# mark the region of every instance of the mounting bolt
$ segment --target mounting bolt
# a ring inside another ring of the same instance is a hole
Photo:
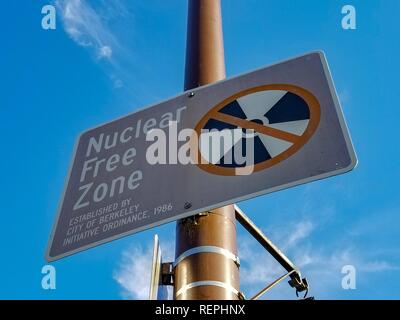
[[[192,207],[192,204],[189,202],[185,202],[184,207],[184,209],[188,209]]]
[[[195,93],[194,92],[190,92],[188,95],[189,98],[191,98],[195,96]]]

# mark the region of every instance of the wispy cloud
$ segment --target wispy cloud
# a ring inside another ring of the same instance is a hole
[[[322,243],[315,240],[313,233],[318,231],[320,227],[309,220],[304,219],[294,223],[287,224],[283,232],[274,232],[271,238],[296,265],[307,278],[310,284],[310,295],[314,295],[318,299],[332,299],[340,297],[343,292],[341,286],[341,280],[343,276],[341,272],[343,266],[348,265],[355,266],[358,276],[364,279],[368,279],[368,275],[383,272],[400,270],[399,266],[393,264],[386,260],[375,257],[373,251],[367,254],[353,245],[351,241],[344,242],[337,246],[331,243]],[[246,235],[240,235],[238,242],[239,255],[242,263],[240,276],[241,288],[249,297],[282,275],[286,272],[255,240]],[[114,274],[114,278],[122,288],[122,297],[126,299],[148,299],[152,253],[152,247],[150,243],[147,248],[135,246],[123,252],[121,260]],[[269,291],[263,298],[270,299],[297,299],[294,290],[284,281],[280,286]],[[174,246],[172,241],[167,242],[163,241],[163,251],[164,261],[173,261]],[[282,230],[280,225],[273,226],[268,229]]]
[[[366,290],[374,290],[382,284],[378,282],[388,274],[400,270],[398,259],[400,252],[395,244],[388,244],[386,237],[384,242],[376,243],[378,235],[376,230],[385,230],[386,236],[394,238],[398,233],[396,221],[391,218],[397,216],[398,208],[390,208],[389,212],[382,209],[376,214],[370,213],[351,220],[345,225],[343,224],[345,212],[331,199],[344,199],[349,190],[346,186],[335,184],[330,187],[324,186],[324,193],[317,184],[304,187],[303,192],[296,193],[297,199],[290,203],[271,209],[270,217],[279,215],[278,219],[269,218],[261,220],[268,225],[268,229],[259,224],[266,234],[299,268],[304,276],[309,280],[310,288],[310,294],[318,299],[353,298],[367,298]],[[282,275],[286,272],[256,241],[247,234],[239,231],[238,238],[238,248],[241,261],[241,270],[240,274],[241,290],[249,297]],[[267,293],[263,298],[270,299],[297,299],[293,288],[284,281]],[[340,273],[344,265],[353,265],[357,273],[357,290],[344,291],[341,285],[344,274]],[[173,252],[172,242],[170,242],[170,249],[163,252]],[[128,266],[133,263],[128,259],[124,265]],[[386,297],[376,295],[370,298],[379,298]],[[257,215],[257,212],[253,212],[249,215]],[[263,211],[261,207],[255,210]],[[136,251],[130,250],[131,254]],[[276,210],[280,212],[271,212]]]
[[[261,288],[285,273],[285,270],[274,260],[256,243],[254,239],[241,236],[238,242],[239,256],[244,263],[241,271],[241,282],[244,286]],[[313,224],[308,221],[300,221],[286,230],[286,232],[281,234],[278,240],[279,243],[284,243],[284,245],[280,247],[285,253],[295,251],[299,243],[310,234],[313,229]],[[301,265],[311,263],[311,257],[304,255]]]
[[[152,256],[152,250],[150,246],[146,249],[144,249],[140,246],[139,246],[123,252],[121,261],[118,270],[114,272],[113,278],[115,279],[122,288],[122,294],[124,299],[148,299],[149,295],[149,289],[150,275]]]
[[[134,299],[143,300],[149,298],[151,271],[152,255],[153,247],[150,242],[146,249],[139,245],[130,248],[122,253],[122,257],[117,269],[114,272],[113,277],[122,288],[122,297],[125,299]],[[162,249],[163,261],[173,261],[174,247],[172,242],[161,242]]]
[[[79,45],[87,48],[93,50],[96,57],[102,59],[104,58],[111,59],[114,47],[119,46],[118,40],[110,30],[107,24],[109,19],[109,14],[102,14],[94,9],[86,0],[56,0],[56,5],[59,13],[60,13],[65,31],[70,37],[74,41]],[[109,0],[107,6],[109,7],[113,6]],[[106,10],[111,12],[115,12],[115,10]],[[105,2],[99,2],[104,6]],[[103,8],[103,13],[106,8]]]
[[[343,225],[344,215],[340,205],[331,200],[341,198],[351,201],[346,195],[354,193],[349,186],[337,183],[329,186],[322,182],[305,186],[302,192],[297,194],[293,202],[286,205],[282,208],[278,207],[280,219],[271,219],[268,223],[268,228],[263,229],[268,237],[293,261],[310,282],[310,295],[314,295],[318,299],[330,299],[348,297],[366,297],[365,291],[357,290],[350,292],[346,292],[341,288],[342,268],[346,265],[353,265],[356,269],[359,285],[371,289],[376,288],[378,279],[384,276],[385,272],[392,272],[400,269],[396,261],[400,251],[395,249],[390,245],[384,245],[383,238],[378,242],[371,239],[373,234],[377,238],[376,230],[385,230],[389,236],[395,237],[396,224],[393,220],[395,210],[391,208],[389,213],[380,210],[378,215],[370,213]],[[254,293],[286,272],[254,239],[242,234],[239,239],[239,254],[242,263],[241,272],[241,284],[245,293]],[[271,290],[264,296],[268,299],[281,299],[296,298],[294,291],[286,282],[282,282],[278,287]],[[278,212],[270,212],[271,217],[276,216]],[[323,186],[324,192],[320,193]]]
[[[58,22],[71,40],[84,51],[89,53],[97,67],[103,71],[109,79],[111,87],[119,90],[118,99],[126,105],[119,107],[126,111],[132,112],[132,104],[147,104],[150,100],[157,101],[163,98],[162,94],[159,95],[158,90],[149,91],[147,85],[143,80],[143,74],[147,74],[151,66],[141,63],[149,54],[140,50],[140,43],[136,47],[136,42],[153,41],[148,37],[144,39],[141,35],[136,33],[136,15],[139,16],[144,7],[135,1],[125,0],[51,0],[57,7]]]
[[[289,234],[285,243],[283,246],[284,249],[289,249],[294,246],[300,241],[310,235],[314,227],[314,226],[311,221],[301,221],[297,223],[293,226],[293,230],[291,230],[290,234]]]
[[[126,39],[132,37],[133,25],[132,27],[133,15],[131,11],[128,7],[128,2],[121,0],[100,0],[93,3],[86,0],[54,0],[61,21],[65,32],[77,45],[82,47],[90,53],[96,63],[98,63],[108,76],[114,89],[118,89],[126,86],[126,82],[130,83],[132,79],[130,68],[131,68],[132,48],[126,46]]]
[[[399,267],[385,260],[373,258],[374,253],[370,251],[367,255],[351,244],[351,241],[345,242],[336,247],[337,243],[318,243],[312,236],[313,230],[318,231],[318,226],[314,225],[308,220],[302,220],[294,224],[286,225],[286,231],[281,233],[274,233],[273,242],[284,244],[280,248],[296,265],[309,280],[311,287],[310,293],[318,298],[335,298],[335,293],[340,292],[341,288],[342,267],[349,264],[355,266],[358,275],[382,272],[399,269]],[[254,293],[286,272],[275,260],[252,239],[243,236],[239,242],[239,254],[243,263],[241,270],[241,284],[245,290]],[[272,290],[265,296],[269,299],[290,299],[290,287],[282,285],[280,290]],[[272,229],[280,229],[280,226],[272,227]],[[294,291],[292,297],[295,298]]]
[[[386,261],[371,261],[373,262],[368,262],[361,266],[361,270],[367,272],[379,272],[395,270],[399,270],[400,268]]]
[[[99,55],[98,53],[99,58],[111,58],[112,54],[112,50],[110,46],[102,46],[99,51]]]

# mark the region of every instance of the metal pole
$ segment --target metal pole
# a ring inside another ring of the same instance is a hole
[[[176,253],[174,285],[174,299],[181,300],[218,299],[235,300],[242,298],[239,292],[239,267],[237,255],[235,211],[233,204],[196,216],[178,221],[176,228]],[[220,0],[189,0],[188,14],[185,83],[185,91],[193,88],[220,80],[225,77],[225,70]]]

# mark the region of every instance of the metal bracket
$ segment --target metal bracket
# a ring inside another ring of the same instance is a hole
[[[222,255],[230,259],[239,267],[240,265],[240,261],[239,257],[228,250],[220,247],[214,246],[199,246],[190,249],[184,252],[180,255],[178,256],[173,265],[174,268],[183,260],[189,256],[196,254],[203,253],[213,253]]]
[[[172,286],[174,283],[174,273],[173,264],[172,262],[168,262],[166,263],[162,263],[161,266],[161,284],[164,285],[168,285]]]
[[[273,287],[279,283],[287,277],[294,273],[295,271],[296,270],[291,270],[293,271],[289,272],[282,276],[277,279],[260,291],[249,300],[256,300],[264,294]]]
[[[191,221],[195,224],[197,225],[200,217],[205,216],[207,216],[211,213],[208,211],[204,212],[202,212],[195,215],[184,218],[183,220]]]
[[[239,298],[239,300],[244,300],[244,294],[239,291],[233,287],[223,282],[210,280],[206,280],[202,281],[198,281],[190,283],[187,284],[181,287],[176,293],[176,297],[177,297],[184,293],[189,289],[201,286],[216,286],[224,289],[231,292]]]
[[[298,272],[296,272],[295,275],[297,277],[292,277],[288,282],[290,286],[296,289],[296,294],[298,297],[298,293],[301,292],[306,291],[305,297],[307,295],[309,286],[306,278],[301,279],[301,274]]]
[[[256,300],[264,294],[273,287],[279,283],[287,277],[292,275],[296,276],[300,276],[300,273],[296,270],[292,270],[277,279],[260,291],[249,300]],[[290,286],[296,288],[296,293],[297,297],[299,292],[306,290],[307,290],[306,295],[302,298],[305,298],[307,294],[308,291],[308,286],[306,278],[301,279],[301,277],[298,278],[301,280],[296,282],[292,280],[296,278],[294,278],[290,280],[289,281]]]

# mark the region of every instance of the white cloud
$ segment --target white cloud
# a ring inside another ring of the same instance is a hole
[[[367,254],[353,246],[351,241],[340,243],[316,242],[312,232],[317,232],[319,227],[308,220],[304,219],[292,224],[286,224],[283,232],[280,226],[272,225],[270,229],[281,231],[274,232],[270,240],[277,244],[308,280],[310,285],[310,294],[319,299],[331,299],[342,297],[343,292],[341,285],[342,274],[341,270],[344,265],[351,265],[355,266],[358,276],[363,279],[368,279],[369,274],[395,270],[400,270],[399,266],[394,265],[383,259],[375,259],[371,250]],[[287,272],[253,239],[248,236],[240,235],[238,239],[238,249],[241,262],[240,282],[242,290],[248,298]],[[148,299],[152,253],[152,244],[145,249],[139,245],[123,252],[121,260],[117,269],[114,273],[114,278],[122,288],[122,296],[126,299]],[[297,299],[294,289],[289,286],[286,280],[265,294],[262,298],[267,299]],[[173,261],[174,255],[174,246],[172,241],[167,242],[161,241],[164,261]]]
[[[94,51],[95,55],[100,58],[105,58],[110,59],[112,56],[113,48],[118,45],[117,39],[107,26],[108,15],[101,14],[97,11],[85,0],[56,0],[56,4],[58,11],[61,15],[62,20],[65,31],[70,37],[74,41],[81,46],[89,48]],[[107,6],[111,7],[112,6],[109,1]],[[104,12],[111,11],[105,8]],[[121,6],[119,1],[117,5]],[[106,2],[102,2],[103,6]]]
[[[360,221],[354,220],[346,226],[341,225],[344,212],[338,212],[337,207],[331,199],[343,198],[349,189],[337,184],[330,188],[324,187],[325,192],[321,193],[319,187],[312,184],[306,187],[303,193],[299,193],[299,198],[284,207],[277,207],[280,213],[284,210],[282,218],[262,220],[268,222],[268,228],[264,229],[266,234],[295,264],[309,281],[310,287],[309,294],[319,299],[365,298],[365,289],[374,290],[381,285],[378,281],[388,273],[400,271],[400,266],[395,259],[399,256],[399,250],[392,245],[382,246],[365,239],[377,236],[376,230],[384,230],[391,234],[397,232],[395,220],[390,219],[393,215],[380,210],[378,215],[369,214],[368,218],[363,216]],[[238,235],[238,248],[241,261],[240,281],[242,290],[248,298],[286,272],[255,240],[241,231]],[[264,299],[297,299],[294,289],[284,281],[264,295]],[[352,265],[356,268],[357,276],[357,290],[351,291],[344,291],[341,286],[342,276],[342,267],[346,265]],[[250,214],[257,215],[257,209]],[[396,212],[395,209],[391,208],[390,213]],[[277,213],[271,212],[271,216]]]
[[[126,299],[134,299],[143,300],[149,298],[151,271],[152,255],[153,247],[151,242],[146,249],[139,245],[131,247],[131,248],[123,252],[121,260],[118,267],[114,272],[113,277],[122,288],[122,297]],[[174,246],[172,242],[161,242],[162,255],[163,261],[173,261],[174,253]]]
[[[285,244],[280,247],[283,251],[309,281],[310,287],[310,295],[314,295],[320,299],[332,299],[339,296],[342,291],[341,284],[341,270],[344,265],[354,265],[358,275],[366,279],[363,275],[399,269],[399,267],[383,260],[373,258],[374,253],[369,250],[368,254],[352,245],[352,241],[337,243],[318,243],[312,237],[312,232],[318,230],[318,226],[313,225],[309,220],[301,220],[295,224],[286,224],[286,232],[275,233],[271,240],[277,244]],[[286,272],[254,239],[247,237],[239,239],[239,254],[242,262],[241,273],[241,285],[243,290],[252,294],[261,289],[282,275]],[[287,283],[283,282],[279,289],[275,288],[268,292],[263,298],[274,299],[282,299],[297,298]],[[269,229],[280,230],[279,226],[273,226]]]
[[[266,254],[264,250],[256,249],[248,253],[249,258],[244,259],[242,254],[243,250],[242,247],[243,239],[241,239],[239,246],[239,254],[242,262],[240,276],[240,281],[241,285],[248,288],[252,288],[251,293],[255,293],[254,289],[260,289],[273,281],[279,277],[285,272],[283,268],[271,258]]]
[[[138,67],[131,64],[133,55],[130,39],[134,38],[134,22],[135,18],[131,9],[132,5],[127,0],[115,0],[111,1],[107,0],[92,1],[84,0],[53,0],[57,8],[57,12],[62,23],[65,32],[77,45],[82,47],[90,53],[93,58],[109,77],[111,86],[115,89],[126,88],[127,84],[137,80],[134,75],[136,73],[131,69]]]
[[[112,54],[112,50],[111,47],[107,46],[104,46],[99,49],[99,58],[111,58]]]
[[[114,74],[110,75],[110,80],[112,81],[114,89],[118,89],[124,87],[124,83],[119,77]]]
[[[152,254],[152,248],[148,247],[145,251],[140,245],[122,253],[122,259],[118,270],[114,272],[114,278],[123,289],[122,294],[125,299],[148,299],[149,295],[149,288]]]
[[[374,261],[366,263],[365,264],[361,266],[361,270],[367,272],[379,272],[391,270],[399,270],[399,267],[389,263],[385,261]]]
[[[312,223],[309,221],[301,221],[297,223],[296,223],[293,228],[289,234],[285,243],[283,246],[284,249],[289,249],[294,246],[300,241],[309,236],[312,231],[314,227]]]
[[[254,239],[241,237],[238,242],[239,255],[242,261],[246,261],[246,264],[243,266],[241,274],[241,283],[244,285],[250,285],[252,286],[256,284],[261,287],[266,285],[285,273],[285,270],[273,259],[269,255],[262,247],[258,245]],[[312,231],[314,227],[310,221],[304,220],[306,221],[300,221],[295,224],[290,225],[284,232],[277,233],[280,237],[273,240],[276,244],[282,243],[284,244],[278,247],[286,254],[293,251],[296,252],[297,247],[301,241],[307,237]],[[310,263],[314,260],[310,255],[302,255],[297,262],[300,265],[305,265]]]
[[[341,270],[344,265],[352,265],[356,268],[357,278],[364,288],[377,288],[376,277],[382,277],[381,273],[399,270],[400,265],[391,261],[397,256],[399,251],[388,252],[378,245],[366,247],[365,239],[369,238],[378,230],[391,230],[387,224],[396,225],[393,221],[380,215],[378,220],[363,217],[362,220],[368,227],[355,221],[349,226],[338,229],[336,233],[331,233],[332,226],[337,226],[337,221],[342,220],[341,213],[337,212],[337,206],[330,199],[335,197],[339,192],[341,198],[347,192],[347,188],[336,185],[316,198],[314,194],[320,194],[320,186],[311,184],[306,187],[301,195],[301,202],[297,199],[284,208],[289,212],[296,212],[296,215],[290,214],[285,215],[283,219],[277,219],[269,222],[265,233],[301,271],[303,276],[307,277],[310,287],[309,295],[313,295],[318,299],[331,299],[347,297],[365,297],[365,292],[358,290],[351,292],[344,292],[341,286],[342,275]],[[286,272],[254,239],[248,236],[239,235],[239,254],[242,263],[240,276],[241,280],[241,288],[248,297],[254,294]],[[297,299],[294,289],[290,288],[286,281],[284,281],[264,295],[263,299]]]

